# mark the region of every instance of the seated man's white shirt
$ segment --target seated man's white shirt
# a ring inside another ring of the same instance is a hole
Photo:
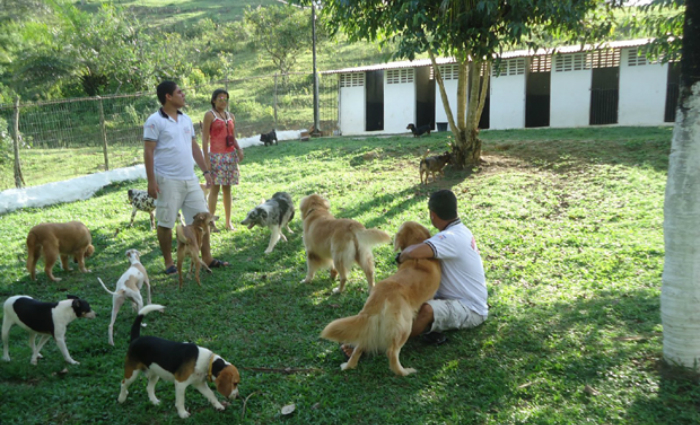
[[[483,264],[473,234],[459,219],[448,225],[446,229],[438,233],[424,242],[431,247],[434,253],[434,257],[440,260],[442,275],[440,287],[434,298],[456,299],[463,303],[467,308],[484,317],[488,316],[487,293]]]
[[[156,175],[176,180],[186,180],[195,179],[194,167],[195,163],[192,154],[192,144],[195,134],[191,119],[185,114],[179,111],[177,122],[160,109],[149,117],[144,126],[144,140],[156,142],[156,147],[154,153],[154,170]]]

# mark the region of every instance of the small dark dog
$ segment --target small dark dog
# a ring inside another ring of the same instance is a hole
[[[265,134],[261,134],[260,137],[260,141],[264,143],[265,146],[276,144],[278,144],[278,140],[277,137],[276,132],[274,129],[270,132]]]
[[[431,130],[431,126],[432,125],[428,124],[418,127],[414,127],[416,126],[412,123],[411,123],[407,125],[406,129],[410,129],[414,136],[415,137],[419,137],[425,133],[427,133],[427,135],[430,135]]]
[[[446,151],[445,153],[441,155],[427,157],[431,150],[427,150],[420,162],[419,168],[421,184],[427,184],[429,175],[433,174],[433,181],[436,181],[436,174],[439,173],[444,177],[444,168],[447,164],[452,162],[452,154]],[[424,179],[424,173],[425,175],[425,182]]]

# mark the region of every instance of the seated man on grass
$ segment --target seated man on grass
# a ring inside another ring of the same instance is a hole
[[[465,329],[477,327],[486,320],[488,315],[487,294],[483,265],[475,239],[471,232],[460,220],[457,213],[457,198],[451,190],[439,190],[430,196],[428,207],[431,222],[440,232],[423,243],[409,246],[396,256],[398,263],[411,259],[435,258],[440,260],[442,274],[440,286],[434,298],[421,306],[414,320],[411,337],[423,334],[422,339],[428,343],[442,344],[447,339],[441,332],[454,329]],[[348,358],[352,353],[352,347],[342,344],[341,349]]]

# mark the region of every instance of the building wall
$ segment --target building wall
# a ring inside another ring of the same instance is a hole
[[[567,55],[558,55],[554,58],[551,75],[550,112],[550,127],[579,127],[588,126],[590,121],[591,86],[592,72],[590,65],[585,59],[585,54],[571,54]],[[579,63],[574,59],[580,59]]]
[[[454,115],[457,111],[457,98],[458,76],[457,64],[441,65],[440,67],[446,94],[448,99],[449,105]],[[444,105],[437,80],[435,80],[435,100],[436,104],[435,111],[435,123],[448,123],[448,120]]]
[[[350,135],[361,134],[365,132],[365,112],[366,108],[365,95],[364,78],[360,78],[361,82],[354,82],[354,84],[362,84],[361,86],[341,87],[339,99],[339,112],[340,130],[343,135]],[[345,79],[346,74],[340,77]]]
[[[502,60],[500,67],[500,73],[497,77],[495,68],[490,81],[490,129],[513,129],[525,127],[525,103],[526,89],[525,58]]]
[[[406,128],[408,124],[415,121],[416,94],[414,68],[404,68],[402,69],[388,70],[385,72],[384,87],[384,132],[390,134],[407,132]]]
[[[636,48],[622,49],[620,65],[620,81],[618,123],[622,125],[632,125],[639,126],[663,124],[664,119],[668,69],[668,64],[649,63],[643,52],[639,52]]]

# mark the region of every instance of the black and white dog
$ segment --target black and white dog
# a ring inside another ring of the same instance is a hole
[[[155,387],[159,379],[174,383],[176,396],[175,404],[180,418],[186,418],[190,416],[185,407],[185,392],[188,386],[192,385],[209,400],[216,410],[222,411],[224,408],[206,382],[214,382],[219,393],[228,398],[232,399],[238,396],[238,386],[240,382],[240,376],[236,367],[208,349],[192,343],[181,343],[150,336],[140,336],[141,323],[145,315],[154,311],[162,311],[164,307],[155,303],[141,309],[131,328],[131,340],[124,365],[124,374],[118,399],[119,403],[124,403],[128,395],[128,388],[138,377],[140,372],[144,371],[148,379],[147,392],[150,401],[155,405],[159,405],[160,401],[155,394]]]
[[[262,202],[247,214],[247,217],[241,223],[251,229],[256,225],[270,228],[271,232],[271,236],[269,244],[267,248],[264,252],[267,254],[271,252],[281,237],[286,243],[287,239],[281,230],[284,226],[291,235],[293,233],[287,224],[294,218],[294,205],[291,196],[285,192],[278,192],[273,195],[272,199]]]
[[[65,343],[65,335],[68,325],[77,318],[96,318],[88,303],[74,296],[68,295],[68,299],[57,302],[43,302],[35,300],[28,296],[19,295],[8,298],[4,304],[4,313],[2,329],[3,351],[3,360],[10,361],[8,342],[9,342],[9,332],[12,326],[16,324],[28,331],[30,335],[29,343],[32,348],[31,364],[36,365],[38,358],[42,358],[40,351],[49,338],[53,336],[67,363],[75,365],[80,363],[71,358]],[[36,334],[41,334],[39,342],[35,344]]]
[[[274,129],[268,133],[262,133],[260,136],[260,141],[264,143],[265,146],[276,144],[278,144],[278,140],[277,137],[276,132]]]
[[[133,208],[129,227],[133,226],[134,219],[137,211],[141,211],[149,213],[150,217],[151,230],[154,230],[155,226],[155,219],[154,212],[156,208],[155,199],[150,197],[147,191],[134,189],[129,189],[128,194],[129,201]]]

